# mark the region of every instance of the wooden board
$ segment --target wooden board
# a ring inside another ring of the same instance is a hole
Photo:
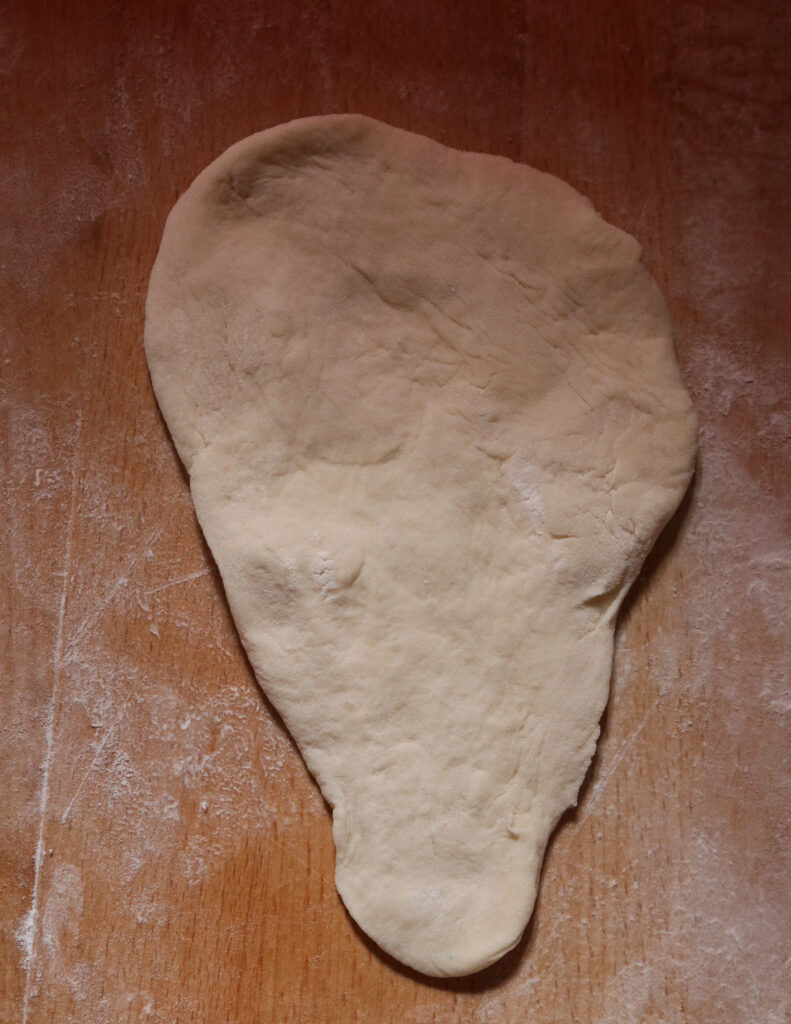
[[[789,649],[791,417],[788,13],[778,2],[530,2],[323,0],[79,3],[10,0],[0,23],[0,194],[2,198],[2,720],[3,822],[0,837],[0,1019],[7,1022],[321,1024],[538,1022],[776,1024],[791,1019],[789,865]],[[504,154],[560,175],[588,195],[608,219],[638,236],[672,309],[682,370],[701,416],[701,455],[695,486],[655,550],[620,619],[613,693],[597,755],[575,812],[566,815],[550,847],[537,912],[522,944],[496,966],[470,979],[430,982],[384,958],[350,921],[334,891],[330,816],[290,741],[256,687],[239,647],[214,567],[196,526],[184,478],[153,400],[141,344],[147,280],[167,211],[195,174],[231,142],[296,115],[356,109],[456,146]]]

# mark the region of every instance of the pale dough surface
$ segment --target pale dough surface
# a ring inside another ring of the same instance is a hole
[[[333,810],[337,888],[356,922],[388,953],[428,975],[460,975],[485,967],[517,944],[532,911],[545,843],[561,813],[574,802],[594,749],[608,693],[616,609],[660,529],[679,503],[693,470],[696,421],[676,366],[664,301],[642,265],[636,241],[603,221],[584,198],[559,180],[501,158],[460,152],[362,117],[346,115],[299,120],[252,136],[228,150],[197,178],[170,215],[150,284],[145,345],[156,395],[187,471],[199,520],[221,572],[233,615],[259,681],[286,723]]]

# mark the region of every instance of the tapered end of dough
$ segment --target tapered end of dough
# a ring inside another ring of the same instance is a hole
[[[443,813],[423,816],[423,830],[410,829],[408,816],[393,804],[391,818],[366,808],[365,819],[350,824],[343,808],[335,808],[334,833],[337,848],[336,885],[346,907],[358,924],[386,953],[423,974],[436,977],[462,976],[484,970],[518,945],[533,911],[542,858],[552,823],[543,813],[504,816],[452,838],[452,830],[442,826]]]
[[[460,881],[452,878],[415,879],[397,878],[371,880],[340,867],[336,872],[336,886],[350,914],[367,934],[389,955],[425,975],[436,977],[452,977],[468,975],[489,967],[519,943],[532,913],[536,894],[536,882],[518,887]]]

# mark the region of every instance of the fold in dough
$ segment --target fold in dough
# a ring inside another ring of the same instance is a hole
[[[157,397],[188,474],[198,518],[219,568],[238,630],[261,685],[285,721],[333,811],[337,889],[356,922],[388,953],[427,975],[460,975],[484,968],[517,944],[531,914],[545,844],[560,815],[575,799],[595,748],[608,691],[616,610],[654,540],[691,479],[696,421],[676,366],[664,301],[644,268],[636,240],[604,222],[580,194],[553,177],[497,157],[464,153],[359,116],[330,116],[285,123],[234,145],[197,178],[169,216],[147,299],[146,351]]]

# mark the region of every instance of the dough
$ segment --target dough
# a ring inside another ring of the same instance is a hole
[[[187,471],[199,521],[219,567],[238,630],[260,683],[289,728],[333,811],[337,889],[354,919],[390,955],[428,975],[461,975],[486,967],[517,944],[532,911],[545,843],[563,810],[574,803],[596,744],[610,681],[615,614],[655,537],[678,504],[692,474],[697,424],[674,359],[666,306],[641,263],[637,241],[604,222],[581,195],[559,180],[501,158],[463,153],[357,115],[295,120],[231,147],[195,180],[169,217],[147,296],[146,350],[156,395]]]

